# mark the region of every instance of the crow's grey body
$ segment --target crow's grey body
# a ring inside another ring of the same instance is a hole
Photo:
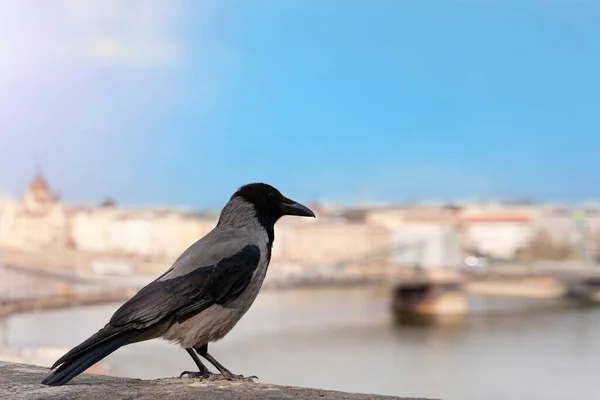
[[[264,281],[269,263],[272,244],[265,229],[253,218],[248,219],[242,216],[253,215],[244,209],[250,206],[242,201],[234,201],[231,209],[237,211],[229,215],[238,217],[216,227],[213,231],[190,247],[189,255],[183,254],[170,271],[157,281],[162,282],[180,276],[184,276],[194,269],[194,265],[211,265],[215,257],[211,254],[236,254],[249,245],[257,246],[260,253],[259,260],[247,286],[239,296],[226,305],[215,304],[196,315],[182,322],[173,324],[160,336],[164,339],[175,342],[186,348],[195,348],[208,343],[220,340],[233,328],[254,302]],[[203,261],[197,258],[197,254],[207,254],[208,261]]]
[[[236,377],[207,353],[207,345],[224,337],[239,321],[252,305],[264,281],[270,259],[274,235],[274,223],[283,215],[315,216],[309,209],[282,196],[276,189],[264,184],[250,184],[239,189],[222,210],[218,224],[210,233],[190,246],[165,273],[142,289],[115,312],[108,324],[81,344],[72,349],[55,363],[53,368],[59,367],[42,382],[49,385],[62,385],[121,346],[145,340],[160,338],[179,344],[189,352],[204,376],[208,371],[191,349],[214,364],[226,378],[231,379]]]

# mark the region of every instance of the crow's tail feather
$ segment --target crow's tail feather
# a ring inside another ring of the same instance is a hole
[[[103,341],[97,345],[90,347],[87,351],[83,351],[63,363],[54,371],[49,374],[41,383],[50,386],[59,386],[64,384],[113,352],[119,348],[132,342],[132,339],[140,333],[133,331],[128,331],[121,334],[116,335],[107,340]]]

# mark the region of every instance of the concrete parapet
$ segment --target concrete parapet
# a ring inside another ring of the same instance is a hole
[[[145,380],[111,377],[89,374],[83,374],[64,386],[56,387],[48,387],[39,383],[49,373],[47,368],[15,363],[0,362],[0,399],[28,400],[89,399],[145,399],[150,400],[171,398],[183,400],[192,399],[217,400],[248,399],[246,400],[305,399],[343,400],[403,400],[399,397],[351,393],[299,387],[284,386],[256,383],[217,381],[202,381],[190,378],[174,378],[154,380]]]

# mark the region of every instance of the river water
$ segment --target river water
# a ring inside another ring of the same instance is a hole
[[[379,289],[306,289],[280,292],[270,291],[262,292],[253,307],[226,339],[210,346],[211,353],[235,373],[258,376],[264,382],[372,393],[461,400],[576,399],[600,399],[600,309],[565,306],[553,301],[493,300],[476,299],[472,301],[475,312],[463,320],[438,323],[400,323],[388,312],[389,293]],[[44,346],[71,348],[105,325],[118,304],[14,316],[3,321],[5,345],[13,352]],[[170,344],[156,340],[124,347],[105,359],[103,366],[114,375],[143,378],[171,377],[195,366],[186,352]],[[42,361],[48,365],[54,360]]]

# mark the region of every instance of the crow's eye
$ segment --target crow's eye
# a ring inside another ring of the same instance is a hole
[[[271,192],[269,193],[268,194],[268,198],[271,199],[275,198],[275,193]]]

